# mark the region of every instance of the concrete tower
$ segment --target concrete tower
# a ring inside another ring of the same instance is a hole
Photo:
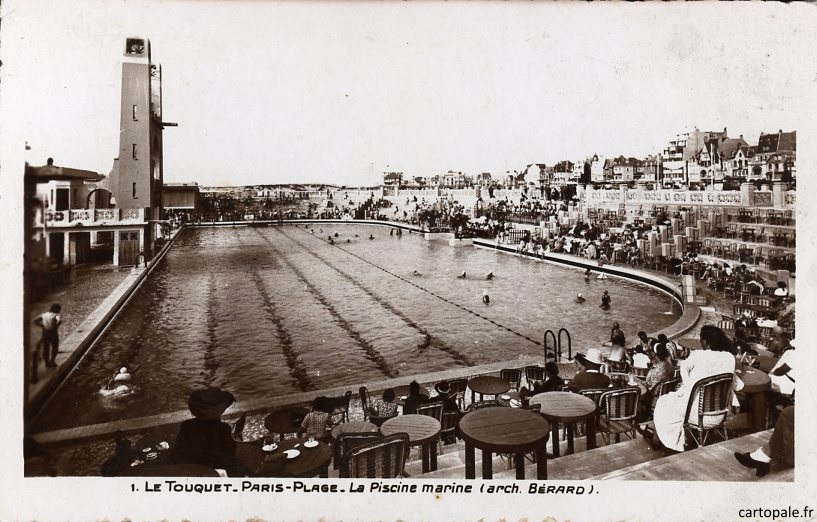
[[[162,175],[161,67],[150,62],[150,43],[148,39],[132,37],[126,39],[122,70],[119,161],[119,174],[115,189],[116,203],[118,208],[160,208]]]
[[[145,209],[145,221],[152,224],[146,228],[147,236],[144,246],[147,254],[151,249],[150,244],[158,235],[158,221],[161,217],[163,177],[161,67],[151,63],[149,40],[139,37],[126,37],[122,69],[120,139],[118,160],[111,187],[118,209]]]

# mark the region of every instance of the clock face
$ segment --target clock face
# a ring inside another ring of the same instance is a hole
[[[126,40],[126,50],[127,54],[138,55],[143,55],[145,51],[145,43],[143,39],[138,39],[130,38]]]

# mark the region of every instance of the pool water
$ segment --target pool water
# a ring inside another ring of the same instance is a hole
[[[240,401],[346,385],[352,390],[364,382],[543,354],[542,340],[545,330],[569,329],[575,354],[609,339],[611,323],[618,320],[632,345],[637,330],[655,331],[673,323],[681,312],[678,305],[659,291],[615,278],[585,282],[582,271],[475,247],[453,248],[443,241],[426,241],[418,234],[391,235],[383,225],[322,225],[273,227],[185,228],[159,266],[149,276],[38,416],[38,430],[63,428],[183,410],[190,391],[201,386],[219,386],[231,390]],[[99,391],[118,367],[125,365],[133,369],[132,389],[123,394],[104,394]],[[612,308],[603,311],[598,306],[604,289],[612,295]],[[573,302],[578,291],[588,299],[583,305]],[[483,291],[491,297],[489,305],[482,302]],[[465,270],[467,278],[456,277]]]

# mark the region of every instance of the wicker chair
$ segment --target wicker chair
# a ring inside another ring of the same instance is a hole
[[[522,370],[518,369],[501,369],[500,372],[500,378],[508,382],[513,390],[518,391],[521,385]]]
[[[403,432],[384,437],[376,441],[351,449],[344,454],[341,460],[340,473],[340,478],[398,478],[402,477],[409,447],[409,436]]]
[[[440,440],[444,441],[453,434],[455,441],[457,437],[458,424],[460,416],[460,413],[455,411],[451,411],[442,413]],[[442,454],[444,444],[438,444],[440,454]]]
[[[335,463],[334,468],[338,469],[342,457],[351,450],[357,447],[365,445],[383,438],[379,432],[351,432],[341,434],[337,441],[335,443],[337,448],[335,454]]]
[[[710,432],[718,432],[722,435],[724,440],[728,439],[725,422],[729,409],[734,375],[730,373],[724,373],[702,379],[695,383],[691,392],[686,412],[684,426],[690,433],[696,443],[703,447]],[[697,404],[697,408],[693,407]]]
[[[334,423],[343,422],[348,422],[348,415],[352,393],[350,389],[342,396],[328,398],[332,401],[333,407],[332,412],[330,416]]]
[[[453,379],[448,381],[450,391],[460,408],[463,409],[464,405],[464,399],[466,390],[467,392],[468,378],[459,378],[457,379]]]
[[[638,404],[640,392],[636,386],[621,389],[603,392],[599,398],[599,412],[598,427],[606,444],[610,444],[611,437],[615,434],[615,442],[620,442],[620,433],[625,433],[633,440],[636,436],[635,422],[638,411]]]
[[[543,380],[545,377],[545,372],[544,367],[533,365],[531,365],[524,368],[525,377],[527,382],[528,387],[532,387],[532,382],[536,380]]]
[[[622,373],[629,373],[630,365],[628,361],[613,361],[607,360],[607,366],[611,372]]]
[[[431,403],[424,404],[417,407],[416,413],[420,415],[425,415],[431,417],[435,419],[439,422],[442,422],[443,406],[443,402],[429,402]]]
[[[649,414],[652,418],[652,412],[654,411],[656,403],[659,397],[668,393],[676,390],[681,381],[681,378],[673,378],[673,379],[660,382],[655,387],[652,393],[652,397]]]
[[[369,416],[369,409],[371,405],[371,399],[368,390],[365,386],[359,387],[359,396],[361,401],[361,405],[363,412],[363,419],[364,421],[368,420]]]
[[[384,416],[370,415],[369,418],[369,422],[379,427],[380,426],[386,421],[397,416],[397,414],[393,414],[395,415],[388,416]]]

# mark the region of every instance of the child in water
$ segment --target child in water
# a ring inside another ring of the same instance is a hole
[[[486,290],[483,291],[482,299],[483,303],[488,304],[489,304],[490,300],[490,298]]]
[[[604,309],[606,309],[610,307],[610,305],[611,299],[607,290],[606,289],[603,293],[601,301],[602,301],[600,307]]]

